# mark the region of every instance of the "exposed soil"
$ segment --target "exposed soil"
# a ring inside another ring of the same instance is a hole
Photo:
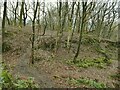
[[[17,75],[21,77],[34,77],[35,81],[39,84],[40,87],[57,87],[75,87],[73,86],[72,86],[68,83],[67,78],[74,78],[76,79],[80,77],[87,77],[92,79],[95,80],[95,79],[105,84],[110,87],[116,87],[113,85],[117,82],[109,77],[117,72],[118,62],[117,60],[113,60],[112,64],[110,66],[106,66],[106,68],[105,69],[101,69],[93,67],[85,68],[79,68],[75,66],[66,64],[65,61],[66,60],[72,59],[74,55],[75,47],[73,47],[71,52],[68,54],[67,50],[63,48],[60,48],[57,53],[52,52],[48,50],[45,50],[41,49],[35,50],[35,56],[38,58],[39,56],[39,59],[36,60],[34,65],[30,65],[29,63],[31,52],[31,43],[29,38],[31,37],[30,28],[31,27],[25,27],[24,29],[18,30],[18,28],[11,28],[9,26],[9,30],[8,31],[12,32],[13,35],[6,37],[6,42],[9,42],[12,49],[8,51],[3,54],[3,59],[7,65],[9,69],[10,72],[15,76]],[[86,46],[82,45],[81,47],[81,51],[79,55],[79,58],[87,58],[85,57],[94,58],[101,57],[102,55],[97,52],[93,49],[93,46],[88,45]],[[53,36],[52,33],[55,35],[56,32],[47,32],[46,36],[49,34]],[[117,49],[112,52],[116,52]],[[116,55],[117,54],[113,55],[116,56]]]

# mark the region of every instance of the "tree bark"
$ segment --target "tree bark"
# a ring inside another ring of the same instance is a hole
[[[39,3],[38,0],[37,1],[36,8],[34,12],[34,15],[32,23],[32,46],[31,59],[30,63],[34,64],[34,48],[35,36],[35,22],[37,11]]]
[[[15,18],[14,25],[16,26],[17,14],[18,2],[18,0],[17,1],[15,11]]]
[[[22,22],[24,11],[24,6],[25,0],[22,0],[21,8],[20,13],[20,21],[19,24],[21,28],[22,26]]]
[[[5,22],[7,9],[7,0],[5,0],[4,3],[4,10],[3,14],[2,27],[2,52],[4,52],[4,41],[5,29]]]
[[[83,7],[82,15],[81,28],[80,27],[81,31],[79,34],[79,39],[77,51],[74,57],[73,62],[76,63],[76,60],[79,54],[81,43],[82,39],[82,35],[84,28],[84,20],[86,16],[86,8],[87,2],[82,2],[82,9]],[[80,12],[79,15],[80,17]]]
[[[72,33],[70,39],[71,42],[73,40],[73,36],[75,29],[74,31],[76,24],[77,20],[80,7],[80,2],[78,2],[77,11],[76,12],[75,21],[73,23],[72,29]],[[72,42],[71,44],[70,42],[69,50],[70,52],[71,46]],[[80,17],[79,18],[80,20]]]

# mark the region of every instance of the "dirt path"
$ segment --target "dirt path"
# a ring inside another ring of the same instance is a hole
[[[33,77],[37,83],[38,83],[40,87],[42,87],[46,88],[50,87],[48,88],[55,87],[54,83],[50,80],[49,76],[46,72],[45,74],[45,71],[41,71],[34,67],[35,66],[31,66],[28,64],[29,62],[30,57],[29,59],[30,53],[31,51],[29,50],[31,50],[30,47],[31,46],[28,46],[25,53],[20,57],[17,63],[17,64],[14,69],[14,73],[17,75],[19,75],[29,77]]]

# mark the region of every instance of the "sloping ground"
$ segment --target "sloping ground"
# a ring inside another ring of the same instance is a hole
[[[76,87],[68,83],[67,78],[73,78],[77,79],[80,77],[87,77],[92,79],[95,80],[95,79],[99,81],[100,82],[107,84],[107,86],[112,87],[114,87],[114,83],[116,83],[116,81],[111,79],[110,76],[111,75],[115,74],[117,71],[118,63],[115,59],[111,65],[106,67],[106,69],[99,69],[94,67],[84,68],[80,68],[73,66],[67,65],[64,60],[67,59],[69,59],[73,57],[73,52],[69,54],[64,49],[60,49],[55,55],[52,53],[46,50],[41,50],[43,49],[36,50],[36,56],[41,57],[38,61],[35,62],[35,65],[29,65],[30,56],[31,52],[31,44],[29,39],[31,36],[30,30],[32,30],[28,27],[26,27],[22,30],[17,30],[20,28],[9,28],[9,31],[12,32],[12,35],[7,37],[5,41],[11,43],[11,47],[13,48],[3,54],[3,58],[5,61],[11,73],[15,76],[17,75],[21,77],[34,77],[35,81],[39,84],[40,87]],[[82,53],[81,51],[79,57],[88,57],[92,58],[93,57],[100,57],[99,53],[96,53],[91,47],[87,46],[82,46]],[[74,49],[73,50],[74,52]]]
[[[35,81],[39,84],[40,87],[46,87],[44,88],[50,87],[54,87],[54,85],[51,81],[49,77],[48,78],[49,75],[43,71],[41,71],[37,70],[34,66],[31,66],[28,64],[29,62],[30,57],[29,59],[30,53],[30,48],[27,48],[25,53],[23,53],[25,54],[21,56],[18,61],[16,66],[14,68],[13,72],[15,75],[27,77],[34,77]]]
[[[116,73],[117,71],[117,64],[119,64],[115,61],[113,62],[111,66],[110,66],[105,69],[100,69],[91,67],[87,68],[78,68],[74,66],[69,66],[64,64],[64,63],[58,61],[54,61],[55,60],[51,61],[43,61],[39,62],[39,66],[37,61],[37,66],[40,72],[41,70],[46,72],[50,75],[48,76],[53,79],[54,82],[55,80],[56,84],[57,84],[61,87],[75,87],[73,86],[72,86],[69,84],[70,83],[65,80],[68,78],[80,79],[78,78],[80,77],[89,78],[94,80],[98,80],[98,81],[103,83],[110,87],[114,87],[114,84],[117,82],[115,81],[111,79],[110,80],[110,75],[112,75]]]
[[[26,31],[16,31],[19,29],[17,28],[8,28],[10,29],[8,30],[13,32],[13,36],[11,38],[7,38],[6,41],[10,43],[11,43],[11,45],[12,49],[7,52],[6,51],[3,55],[3,61],[4,59],[6,63],[10,72],[13,74],[11,75],[22,77],[34,77],[36,82],[41,86],[39,87],[54,87],[54,84],[53,86],[51,80],[48,80],[51,78],[48,78],[49,75],[43,71],[39,72],[38,71],[33,65],[33,67],[29,65],[30,56],[31,52],[30,41],[29,42],[30,34],[31,33],[27,32],[29,29],[30,28],[23,29]],[[19,33],[14,33],[17,32],[18,32]]]

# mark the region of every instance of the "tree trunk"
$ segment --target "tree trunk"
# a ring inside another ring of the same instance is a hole
[[[34,15],[32,23],[32,46],[31,59],[30,63],[34,64],[34,48],[35,36],[35,22],[37,11],[38,6],[39,4],[38,0],[37,1],[36,8],[34,12]]]
[[[4,3],[4,10],[3,14],[2,27],[2,52],[4,52],[4,40],[5,28],[5,20],[7,9],[7,0],[5,0]]]
[[[47,26],[47,23],[45,11],[45,1],[42,3],[44,4],[43,9],[43,18],[44,22],[43,20],[44,26],[43,32],[42,36],[45,35],[46,30]]]
[[[22,0],[22,3],[20,13],[20,21],[19,24],[21,28],[22,26],[22,22],[24,11],[24,6],[25,0]]]
[[[16,27],[16,25],[17,13],[18,4],[18,0],[17,1],[15,11],[15,19],[14,24]]]
[[[67,45],[68,49],[70,50],[71,43],[70,42],[72,34],[72,30],[73,20],[74,11],[74,7],[76,3],[77,2],[73,2],[72,4],[72,8],[70,16],[68,16],[69,24],[70,29],[69,29],[68,33],[70,34],[68,34]]]
[[[60,36],[59,36],[61,28],[61,14],[62,4],[61,0],[59,2],[59,4],[57,4],[58,8],[59,19],[58,23],[58,27],[59,27],[57,31],[56,42],[56,53],[57,51],[59,46]]]
[[[72,29],[71,33],[72,32],[71,34],[70,41],[72,41],[74,32],[75,30],[74,31],[76,24],[77,20],[80,7],[80,2],[78,2],[77,11],[76,10],[76,15],[75,19],[73,23]],[[70,42],[69,50],[70,52],[71,46],[72,42],[71,44]],[[79,18],[80,20],[80,17]]]
[[[74,57],[73,62],[76,63],[76,60],[79,54],[81,43],[82,39],[82,35],[84,28],[84,20],[86,16],[85,12],[86,14],[86,8],[87,2],[82,2],[82,9],[83,7],[82,15],[81,28],[80,27],[81,31],[79,34],[79,39],[77,51]],[[79,15],[80,17],[80,12]]]

